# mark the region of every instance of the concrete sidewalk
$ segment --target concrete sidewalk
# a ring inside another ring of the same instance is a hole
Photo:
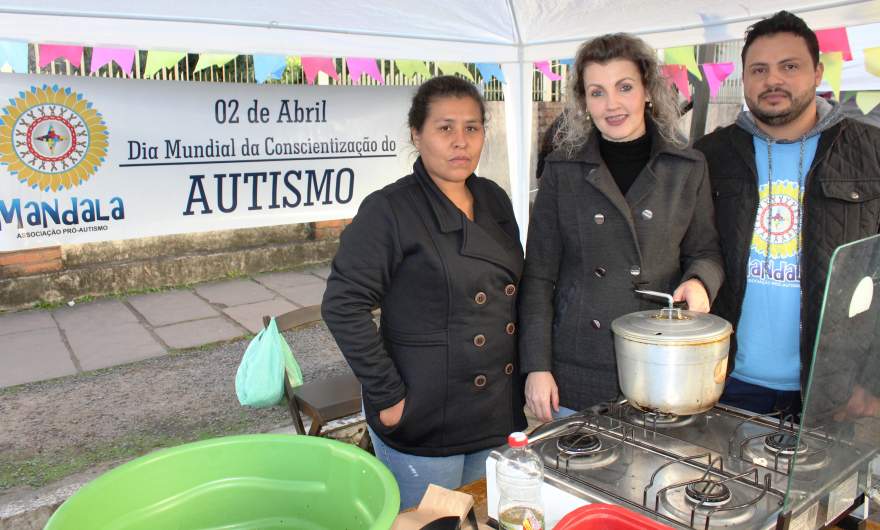
[[[277,315],[297,308],[320,303],[329,273],[329,265],[295,272],[266,273],[251,277],[199,284],[188,288],[117,298],[110,298],[47,310],[31,310],[0,315],[0,388],[50,379],[165,355],[170,352],[238,338],[258,332],[262,327],[262,315]]]

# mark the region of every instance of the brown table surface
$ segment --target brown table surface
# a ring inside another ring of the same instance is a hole
[[[479,522],[485,522],[488,520],[486,492],[486,483],[485,479],[481,479],[462,487],[458,490],[467,493],[473,496],[474,500],[474,507],[475,513]],[[865,530],[880,530],[880,523],[868,520],[866,524]]]

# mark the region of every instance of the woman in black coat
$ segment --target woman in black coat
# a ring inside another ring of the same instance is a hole
[[[556,150],[547,159],[529,226],[526,263],[520,293],[520,354],[523,373],[527,373],[526,402],[539,419],[546,421],[555,413],[570,413],[618,397],[619,388],[611,325],[613,318],[658,305],[633,293],[636,288],[674,293],[675,300],[686,301],[691,310],[706,312],[723,279],[723,273],[705,160],[700,153],[676,141],[677,104],[659,71],[655,52],[641,40],[621,33],[599,37],[581,46],[573,67]]]
[[[408,116],[413,142],[420,155],[411,174],[368,196],[342,235],[322,304],[322,316],[362,386],[365,415],[378,457],[393,471],[401,489],[401,509],[416,505],[430,482],[452,489],[483,476],[488,450],[504,443],[508,434],[525,427],[523,387],[517,366],[516,297],[524,257],[509,197],[494,182],[474,176],[484,141],[485,110],[481,96],[472,84],[449,75],[426,81],[416,93]],[[381,307],[381,325],[377,330],[370,310]]]

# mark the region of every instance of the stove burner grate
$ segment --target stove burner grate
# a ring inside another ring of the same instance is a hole
[[[710,479],[696,482],[687,485],[685,489],[685,495],[687,499],[695,504],[707,507],[716,507],[724,505],[730,501],[731,497],[731,493],[729,489],[725,484]]]
[[[764,437],[764,446],[769,452],[783,456],[791,456],[795,454],[802,454],[807,452],[808,446],[802,441],[798,441],[796,435],[785,433],[776,433]]]
[[[576,456],[586,455],[598,452],[602,446],[601,439],[596,435],[584,433],[575,433],[560,437],[557,441],[557,448],[563,453],[567,455]]]

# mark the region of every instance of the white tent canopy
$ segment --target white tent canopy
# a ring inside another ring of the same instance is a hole
[[[265,53],[367,57],[501,63],[506,77],[505,103],[512,197],[520,226],[525,228],[528,214],[528,179],[531,136],[531,74],[533,61],[573,56],[576,45],[594,35],[622,31],[638,35],[657,48],[740,38],[748,25],[783,8],[802,16],[814,29],[880,22],[880,0],[544,0],[445,0],[441,2],[412,2],[401,0],[371,0],[363,2],[340,0],[213,0],[174,1],[170,0],[19,0],[0,3],[0,38],[32,42],[211,53]]]

